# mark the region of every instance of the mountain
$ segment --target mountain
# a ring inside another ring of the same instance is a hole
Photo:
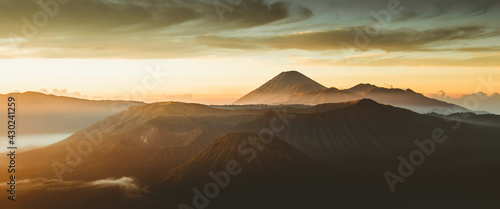
[[[378,87],[370,84],[359,84],[349,89],[343,90],[335,88],[327,88],[296,71],[283,72],[260,87],[234,102],[234,104],[297,104],[314,105],[326,103],[334,103],[358,100],[364,98],[372,99],[380,103],[408,109],[420,113],[426,113],[435,112],[443,114],[447,114],[461,112],[470,112],[470,110],[457,105],[426,97],[409,89],[405,90],[399,89],[390,89]]]
[[[456,160],[463,159],[463,163],[478,161],[486,157],[500,157],[494,150],[500,148],[497,139],[500,134],[500,127],[463,123],[455,130],[456,123],[436,117],[420,114],[404,109],[381,104],[369,99],[358,100],[342,107],[321,112],[301,112],[294,113],[296,117],[280,132],[275,135],[283,139],[312,159],[338,166],[344,166],[348,169],[363,172],[367,169],[374,173],[383,172],[383,167],[392,164],[397,164],[397,156],[403,153],[411,153],[416,147],[414,141],[429,138],[436,128],[441,128],[455,143],[448,143],[441,145],[441,151],[434,156],[434,160],[452,159]],[[256,120],[238,126],[238,131],[256,132],[269,126],[269,122],[276,115],[269,113]]]
[[[141,188],[141,201],[163,208],[178,208],[182,202],[193,208],[194,188],[204,193],[204,187],[214,179],[209,172],[228,171],[227,163],[233,162],[230,168],[235,169],[234,161],[242,168],[242,172],[231,176],[231,183],[225,188],[220,188],[218,197],[210,198],[209,208],[314,208],[351,207],[364,208],[368,206],[402,208],[409,202],[419,202],[418,208],[425,208],[426,204],[442,206],[468,206],[480,204],[484,209],[496,203],[488,197],[497,194],[500,157],[498,139],[500,128],[495,126],[458,122],[378,103],[368,98],[349,102],[311,106],[247,106],[243,109],[215,107],[197,104],[171,102],[139,105],[109,117],[55,144],[35,150],[21,152],[22,163],[17,164],[23,179],[29,182],[39,179],[49,183],[37,186],[39,193],[30,193],[32,200],[44,199],[48,205],[56,205],[61,202],[44,196],[60,192],[70,199],[58,185],[70,184],[70,191],[81,188],[75,195],[103,194],[107,192],[94,192],[114,186],[94,188],[95,182],[113,182],[130,190]],[[422,149],[415,141],[431,140],[437,136],[447,139],[440,143],[435,143],[434,150],[403,183],[398,183],[396,193],[391,193],[383,174],[388,171],[398,174],[401,158],[408,160],[412,153]],[[258,133],[272,126],[279,128],[274,132],[274,140],[267,143],[258,138]],[[92,196],[91,200],[101,202],[113,209],[113,200]],[[62,170],[64,181],[46,181],[57,177]],[[0,172],[0,179],[8,178],[7,172]],[[247,162],[252,152],[256,158]],[[249,152],[243,152],[238,149],[243,142],[242,148]],[[122,186],[130,184],[131,178],[135,186]],[[467,117],[462,113],[457,117]]]
[[[235,110],[209,107],[205,105],[174,102],[158,103],[133,106],[127,110],[111,116],[77,132],[63,141],[39,149],[23,152],[24,163],[19,166],[25,171],[24,178],[36,178],[57,179],[58,175],[54,171],[54,164],[60,170],[70,162],[78,160],[78,166],[70,167],[71,172],[64,172],[64,179],[73,180],[95,180],[113,176],[119,177],[126,176],[133,177],[139,180],[148,179],[151,174],[147,173],[158,169],[167,170],[183,163],[204,148],[214,140],[228,132],[230,128],[240,123],[251,121],[261,116],[265,110],[259,109],[243,109]],[[0,173],[1,176],[7,173]]]
[[[229,133],[257,133],[268,126],[278,112],[286,112],[296,116],[284,130],[276,135],[312,159],[330,164],[347,165],[351,163],[375,166],[394,161],[396,156],[414,148],[413,140],[426,138],[437,127],[450,129],[454,124],[433,116],[421,115],[408,110],[380,104],[372,100],[365,99],[346,103],[328,104],[300,108],[271,106],[267,108],[229,109],[215,108],[204,105],[173,102],[149,104],[131,107],[127,110],[107,118],[87,128],[77,132],[65,140],[43,148],[22,153],[25,164],[20,164],[26,178],[58,178],[53,168],[54,162],[65,164],[67,159],[87,147],[81,145],[91,145],[91,154],[82,158],[78,166],[63,175],[65,179],[84,180],[94,180],[112,176],[118,177],[125,176],[135,177],[140,181],[151,178],[149,173],[159,169],[167,171],[182,164],[205,148],[216,139]],[[463,150],[462,156],[467,156],[470,150],[473,156],[481,156],[496,147],[496,136],[500,135],[497,127],[464,123],[458,131],[450,131],[451,136],[469,145],[449,150]],[[486,145],[479,154],[472,152],[476,143]],[[102,138],[97,146],[88,142],[94,138]],[[460,154],[454,152],[448,154],[455,156]],[[108,131],[102,127],[111,127]]]
[[[136,178],[140,181],[151,178],[146,171],[153,171],[157,169],[168,170],[180,165],[203,149],[220,136],[233,132],[238,125],[256,120],[272,110],[279,111],[286,109],[293,112],[322,112],[345,107],[345,104],[326,104],[315,107],[301,106],[297,107],[287,106],[249,106],[243,109],[212,107],[204,105],[174,102],[157,103],[132,106],[127,110],[111,116],[75,133],[63,141],[39,149],[22,152],[25,162],[19,166],[26,171],[25,178],[36,178],[57,179],[58,175],[54,171],[54,164],[59,170],[70,161],[81,156],[78,165],[74,168],[70,167],[72,172],[65,172],[63,178],[70,180],[95,180],[112,176],[118,177],[127,176]],[[90,149],[91,154],[85,154],[86,149]],[[98,140],[98,144],[91,140]],[[0,173],[1,177],[6,173]]]
[[[41,134],[66,133],[72,133],[87,127],[107,117],[115,114],[127,109],[132,106],[144,104],[140,102],[126,101],[98,101],[51,95],[44,94],[36,92],[27,92],[23,93],[15,93],[0,95],[0,100],[7,101],[8,96],[16,98],[17,112],[16,116],[18,121],[23,124],[17,127],[19,133],[24,135]],[[7,120],[0,120],[0,125],[6,128]],[[7,108],[1,108],[0,113],[7,115]],[[7,134],[3,132],[1,135]]]
[[[272,208],[278,206],[289,208],[302,208],[308,205],[318,208],[325,207],[358,205],[365,207],[372,204],[381,205],[387,204],[387,198],[402,199],[399,206],[397,200],[391,208],[397,208],[406,203],[422,197],[422,191],[429,196],[453,192],[453,198],[472,198],[468,192],[480,189],[487,194],[496,191],[496,184],[490,184],[500,172],[496,165],[500,160],[498,137],[500,133],[500,127],[463,123],[455,129],[457,123],[395,107],[381,104],[369,99],[364,99],[347,103],[318,105],[314,107],[287,111],[295,116],[283,130],[275,133],[276,146],[266,145],[263,152],[256,151],[256,159],[248,164],[238,151],[239,143],[249,143],[249,138],[259,137],[256,133],[267,128],[276,116],[276,112],[268,111],[260,118],[237,125],[233,130],[237,134],[229,134],[220,138],[185,163],[161,175],[164,179],[153,184],[151,191],[159,198],[173,204],[172,208],[177,207],[179,203],[191,205],[195,188],[202,192],[205,185],[215,181],[210,174],[225,170],[228,162],[235,161],[242,167],[242,174],[231,176],[229,187],[219,189],[220,195],[211,200],[207,208]],[[391,193],[382,175],[387,171],[396,172],[400,163],[399,156],[406,158],[417,150],[421,150],[414,140],[424,141],[436,135],[436,130],[440,130],[447,139],[442,143],[434,143],[435,151],[425,158],[425,163],[418,167],[414,177],[408,178],[405,184],[398,185],[398,194]],[[310,169],[304,165],[313,163],[317,165],[329,164],[332,168]],[[358,203],[351,196],[367,198],[370,202]],[[334,202],[321,202],[321,196],[329,196]],[[265,202],[266,205],[256,205],[255,202]],[[491,201],[485,201],[485,205],[492,205]],[[458,201],[454,206],[460,206],[462,202]],[[433,201],[441,204],[446,201]]]
[[[361,95],[361,97],[371,99],[383,104],[386,104],[411,110],[420,113],[424,113],[437,112],[447,114],[451,113],[464,112],[471,112],[468,109],[449,103],[444,102],[434,99],[429,98],[419,93],[417,93],[410,89],[405,90],[399,89],[391,89],[379,87],[369,84],[360,84],[346,90],[347,91]]]
[[[327,88],[297,71],[289,71],[287,72],[283,72],[256,89],[234,102],[234,104],[279,104],[285,102],[290,99],[293,95],[303,93],[314,91],[321,91]]]

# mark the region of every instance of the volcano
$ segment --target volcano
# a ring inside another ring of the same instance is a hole
[[[327,89],[326,87],[320,84],[299,72],[295,71],[286,71],[288,72],[283,72],[278,75],[261,86],[234,102],[234,104],[277,104],[284,103],[289,100],[295,95],[309,92],[320,91]]]

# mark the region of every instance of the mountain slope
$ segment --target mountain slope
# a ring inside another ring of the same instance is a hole
[[[241,178],[245,180],[271,178],[279,177],[286,173],[291,172],[297,173],[304,172],[312,166],[314,162],[288,143],[278,138],[274,138],[271,143],[265,144],[259,141],[259,147],[253,147],[248,143],[253,139],[257,139],[257,134],[247,133],[233,133],[222,136],[185,163],[166,174],[159,187],[166,188],[173,191],[180,192],[179,190],[191,188],[196,185],[186,186],[177,186],[176,184],[188,182],[202,185],[211,179],[208,174],[212,171],[219,171],[226,170],[227,163],[232,160],[236,161],[245,171],[241,174]],[[255,154],[248,153],[245,151],[257,150]]]
[[[256,200],[268,201],[273,197],[261,198],[267,194],[279,194],[280,199],[284,194],[298,194],[304,192],[305,187],[321,188],[317,185],[316,179],[329,169],[320,166],[302,153],[278,137],[267,143],[257,140],[258,145],[254,146],[250,145],[250,141],[257,138],[259,134],[247,133],[232,133],[221,137],[188,161],[164,175],[161,181],[153,183],[151,190],[158,198],[170,202],[175,206],[181,202],[190,204],[193,195],[193,187],[203,191],[204,186],[214,182],[219,182],[221,196],[211,202],[210,208],[217,208],[223,205],[227,209],[241,204],[246,205],[254,204]]]
[[[202,149],[221,134],[218,129],[232,123],[223,113],[232,113],[232,111],[212,108],[204,105],[177,103],[169,102],[134,106],[125,111],[109,117],[87,128],[77,132],[63,141],[43,148],[22,153],[25,162],[19,166],[25,171],[25,178],[35,178],[58,179],[53,164],[59,165],[58,170],[62,169],[61,165],[65,165],[79,157],[81,158],[77,166],[71,167],[71,172],[65,172],[63,178],[70,180],[94,180],[114,176],[118,177],[127,176],[142,179],[149,177],[148,172],[161,168],[166,169],[179,165]],[[242,118],[253,118],[250,114],[246,114],[242,117],[235,115],[239,120],[246,121]],[[216,115],[220,120],[210,120],[205,117],[209,115]]]
[[[336,88],[329,88],[324,90],[307,92],[308,93],[297,94],[289,99],[284,103],[291,104],[307,104],[312,105],[328,103],[337,103],[358,100],[364,97],[357,94],[348,91],[340,90]]]

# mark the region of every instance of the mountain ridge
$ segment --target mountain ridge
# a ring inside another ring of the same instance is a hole
[[[410,89],[385,88],[365,83],[358,84],[348,89],[342,90],[333,87],[327,88],[295,70],[281,73],[264,84],[234,102],[234,104],[296,104],[315,105],[325,103],[334,103],[357,100],[364,98],[372,99],[380,103],[396,106],[411,110],[420,113],[426,113],[435,112],[443,114],[447,114],[461,112],[472,112],[472,111],[454,104],[427,97]],[[315,88],[301,88],[300,85],[313,85]],[[281,84],[286,83],[286,85]]]

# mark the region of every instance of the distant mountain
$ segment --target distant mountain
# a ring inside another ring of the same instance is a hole
[[[51,95],[44,94],[36,92],[27,92],[23,93],[15,93],[0,95],[0,101],[7,101],[7,97],[14,97],[16,100],[17,119],[21,125],[18,126],[18,133],[23,135],[38,134],[67,133],[72,133],[87,127],[107,117],[115,114],[127,109],[132,106],[142,104],[141,102],[125,101],[98,101]],[[0,111],[1,115],[6,115],[7,108],[2,108]],[[7,122],[6,120],[0,120],[0,126],[5,127]],[[6,134],[4,131],[0,135]]]
[[[315,91],[321,91],[327,88],[297,71],[289,71],[281,73],[261,86],[234,102],[234,104],[278,104],[283,103],[291,99],[294,95],[304,93]]]
[[[361,95],[361,97],[366,98],[372,99],[380,103],[390,105],[407,109],[420,113],[424,113],[437,112],[446,114],[460,112],[471,112],[468,109],[449,103],[444,102],[426,97],[424,95],[417,93],[410,89],[405,90],[399,89],[391,89],[379,87],[369,84],[360,84],[346,90],[347,91]]]
[[[364,98],[372,99],[380,103],[408,109],[420,113],[425,113],[436,112],[446,114],[461,112],[471,112],[468,109],[452,104],[426,97],[409,89],[405,90],[399,89],[390,89],[378,87],[370,84],[360,84],[345,90],[340,90],[336,88],[327,88],[300,73],[295,71],[281,73],[277,76],[260,87],[234,102],[234,104],[299,104],[314,105],[326,103],[334,103],[358,100]]]

